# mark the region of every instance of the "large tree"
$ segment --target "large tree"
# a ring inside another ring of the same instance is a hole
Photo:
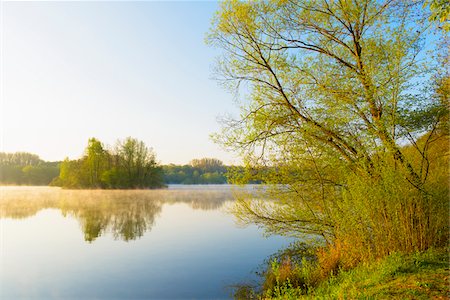
[[[277,190],[278,205],[253,204],[242,200],[238,210],[242,218],[264,224],[274,232],[303,232],[335,237],[343,215],[351,214],[357,203],[343,204],[349,193],[349,178],[352,174],[371,184],[384,176],[386,166],[391,165],[393,169],[425,203],[430,200],[425,185],[430,168],[427,152],[432,137],[448,110],[448,106],[428,92],[424,92],[425,82],[439,66],[432,59],[421,54],[422,46],[435,43],[441,32],[431,35],[427,16],[420,1],[370,0],[357,1],[345,0],[276,0],[272,1],[226,1],[221,4],[208,37],[208,43],[225,50],[217,66],[217,76],[228,88],[238,88],[242,101],[240,118],[226,120],[223,132],[217,135],[217,140],[224,145],[240,152],[252,170],[276,170],[266,175],[266,182],[287,183]],[[404,146],[409,138],[419,156],[416,160]],[[370,225],[362,225],[369,235],[373,230]],[[423,133],[428,133],[428,139],[417,141]]]

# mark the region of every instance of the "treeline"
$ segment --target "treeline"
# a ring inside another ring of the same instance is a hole
[[[7,185],[48,185],[53,179],[59,175],[59,162],[47,162],[40,159],[37,155],[25,152],[7,153],[0,152],[0,184]]]
[[[35,154],[21,152],[15,153],[0,153],[0,184],[7,185],[45,185],[60,186],[66,188],[92,188],[115,189],[142,188],[155,188],[170,184],[227,184],[228,175],[243,172],[243,168],[225,166],[222,161],[212,158],[193,159],[188,165],[157,165],[155,153],[142,142],[133,138],[127,138],[122,141],[118,140],[115,146],[109,149],[96,138],[90,138],[88,144],[81,159],[72,160],[66,159],[61,162],[47,162],[42,160]]]
[[[220,160],[211,158],[203,158],[201,159],[195,159],[191,161],[189,165],[183,165],[181,166],[172,164],[163,166],[164,178],[164,182],[168,184],[223,184],[227,183],[227,177],[226,175],[228,167],[224,166]]]
[[[81,159],[75,160],[66,159],[61,163],[59,176],[51,184],[68,188],[103,188],[114,189],[143,188],[157,188],[163,186],[162,168],[157,164],[155,155],[152,149],[148,148],[145,143],[133,138],[129,137],[124,140],[118,140],[114,149],[106,149],[104,145],[98,140],[94,138],[89,139],[84,155]]]

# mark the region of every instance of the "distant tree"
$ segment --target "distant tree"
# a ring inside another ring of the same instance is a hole
[[[200,159],[193,159],[189,165],[176,165],[172,164],[163,166],[164,180],[166,184],[222,184],[227,183],[227,179],[226,175],[227,171],[227,167],[223,165],[222,161],[212,158],[202,158]]]
[[[23,176],[23,184],[32,185],[48,185],[54,178],[58,176],[59,170],[58,164],[45,162],[40,164],[36,166],[29,165],[25,166],[22,170]]]
[[[5,164],[0,166],[0,182],[3,184],[23,184],[23,177],[22,168],[21,166]]]
[[[102,183],[101,178],[102,173],[108,168],[108,152],[104,148],[101,142],[94,138],[90,138],[88,142],[88,146],[86,149],[86,156],[84,160],[85,166],[88,170],[89,176],[89,185],[92,187],[100,187]]]
[[[58,162],[46,162],[40,159],[37,155],[25,152],[7,153],[0,152],[0,184],[16,184],[20,185],[24,184],[29,185],[47,185],[58,175],[59,171]]]
[[[33,154],[25,152],[21,152],[9,153],[0,152],[0,164],[3,165],[18,165],[22,166],[31,165],[37,165],[42,162],[43,162],[39,157],[38,155]]]
[[[226,172],[226,168],[220,160],[212,158],[202,158],[200,159],[193,159],[190,163],[191,166],[199,170],[204,173],[211,172]]]

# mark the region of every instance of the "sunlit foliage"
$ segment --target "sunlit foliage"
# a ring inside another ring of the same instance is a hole
[[[437,21],[440,27],[447,32],[450,31],[450,3],[446,0],[426,0],[424,4],[424,6],[429,6],[429,7],[431,11],[432,12],[430,17],[428,18],[432,21]]]
[[[163,166],[164,177],[164,181],[169,184],[222,184],[227,183],[227,178],[226,176],[228,168],[223,165],[222,161],[212,158],[204,158],[192,160],[190,164],[181,166],[172,164]]]
[[[225,119],[223,130],[215,139],[224,146],[241,154],[249,172],[236,178],[243,183],[251,177],[274,184],[263,192],[276,202],[269,202],[240,199],[234,211],[243,222],[256,223],[266,228],[268,232],[299,236],[307,235],[321,235],[330,247],[342,249],[341,264],[350,266],[368,258],[383,256],[393,251],[414,251],[444,245],[448,239],[448,125],[448,69],[438,59],[448,55],[448,48],[436,46],[436,39],[446,39],[443,31],[434,32],[435,38],[430,38],[432,27],[422,1],[365,0],[361,1],[272,0],[268,1],[224,1],[213,20],[207,41],[224,52],[218,61],[216,75],[218,80],[236,93],[241,105],[241,113],[238,119]],[[426,57],[422,54],[425,41],[434,54]]]
[[[70,188],[153,188],[163,186],[162,169],[157,163],[155,155],[152,150],[146,146],[143,142],[129,137],[122,141],[118,141],[116,147],[112,150],[106,150],[102,143],[94,138],[89,139],[88,145],[85,151],[85,155],[80,160],[64,160],[61,164],[60,175],[52,184]]]
[[[0,152],[0,184],[17,185],[48,185],[59,172],[58,162],[46,162],[40,159],[37,155],[25,152],[9,153]]]

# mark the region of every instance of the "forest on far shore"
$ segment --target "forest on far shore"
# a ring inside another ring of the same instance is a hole
[[[83,156],[79,159],[50,162],[42,160],[38,155],[25,152],[8,153],[0,152],[0,185],[49,185],[70,188],[155,188],[170,184],[227,184],[227,173],[230,167],[224,165],[219,159],[211,158],[194,159],[187,165],[159,165],[156,161],[156,157],[152,149],[147,147],[143,142],[133,138],[127,138],[123,140],[118,140],[115,147],[107,150],[98,139],[90,138]]]

